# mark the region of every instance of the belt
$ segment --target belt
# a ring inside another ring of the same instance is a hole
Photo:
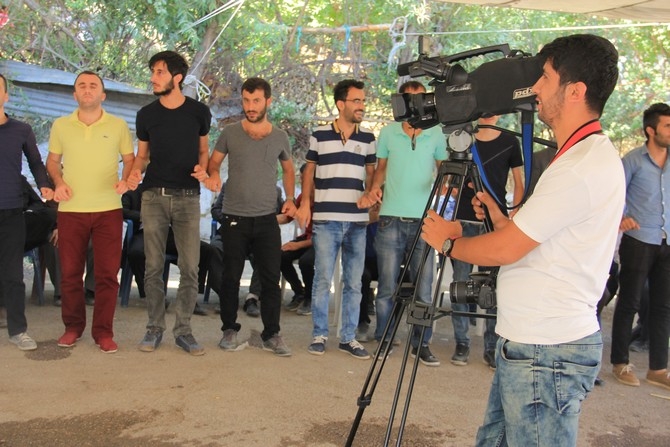
[[[418,222],[422,219],[418,218],[414,218],[398,217],[398,218],[401,222],[414,223]]]
[[[162,196],[192,197],[199,196],[200,194],[200,189],[193,189],[173,188],[155,187],[153,188],[149,188],[146,190],[154,192]]]

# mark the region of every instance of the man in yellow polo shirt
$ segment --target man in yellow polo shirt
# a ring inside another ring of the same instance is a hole
[[[59,231],[59,252],[62,274],[61,286],[62,298],[62,316],[66,331],[58,340],[59,347],[72,347],[83,334],[86,324],[86,312],[82,279],[89,240],[93,243],[95,274],[95,299],[91,337],[104,353],[114,353],[118,348],[113,339],[113,321],[119,285],[117,275],[120,264],[122,231],[122,215],[121,194],[127,191],[126,181],[134,160],[131,134],[125,121],[104,111],[102,106],[105,96],[103,79],[94,72],[84,71],[77,76],[74,85],[74,97],[80,107],[71,114],[57,119],[51,128],[47,169],[55,185],[54,199],[59,203],[57,223]],[[120,180],[118,171],[120,158],[124,164]]]

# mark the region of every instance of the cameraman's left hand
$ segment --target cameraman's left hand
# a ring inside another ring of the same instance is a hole
[[[423,221],[421,238],[429,245],[441,253],[442,249],[442,246],[446,239],[456,239],[462,237],[462,227],[459,221],[448,221],[441,217],[434,210],[429,210],[427,216]]]

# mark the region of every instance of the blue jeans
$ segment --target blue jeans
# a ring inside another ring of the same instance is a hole
[[[313,244],[315,252],[315,273],[312,292],[312,304],[313,336],[328,336],[328,310],[331,280],[333,275],[338,252],[342,248],[342,276],[343,280],[342,301],[342,323],[340,337],[341,343],[347,343],[355,339],[355,332],[359,320],[362,280],[365,258],[366,236],[366,222],[313,221]]]
[[[173,332],[175,337],[191,333],[190,321],[197,298],[198,290],[198,268],[200,253],[200,197],[163,196],[151,190],[146,190],[142,196],[141,217],[144,230],[144,247],[146,259],[145,288],[149,318],[147,328],[166,329],[165,316],[165,286],[163,277],[168,229],[172,226],[178,255],[178,266],[180,274],[179,284],[175,304],[176,317]]]
[[[468,334],[469,326],[469,317],[459,316],[452,315],[452,322],[454,329],[455,343],[460,344],[470,345],[470,339]],[[485,351],[491,351],[495,349],[497,338],[495,331],[496,320],[487,318],[484,323],[486,327],[484,335],[484,347]],[[453,272],[453,281],[467,281],[473,269],[472,264],[456,260],[452,260]],[[483,225],[467,222],[462,222],[463,233],[463,237],[473,237],[483,233],[484,229]],[[469,304],[451,304],[452,311],[463,312],[470,311]],[[490,309],[486,312],[491,314],[495,313],[495,309]]]
[[[476,446],[553,446],[559,444],[563,446],[576,446],[581,403],[592,389],[601,364],[602,348],[602,337],[599,331],[579,340],[556,345],[536,345],[517,343],[502,338],[497,341],[496,370],[491,388],[483,425],[478,429]]]
[[[374,243],[377,258],[379,278],[378,292],[375,304],[377,320],[374,339],[381,340],[385,328],[390,318],[393,305],[392,296],[397,287],[401,265],[408,256],[417,233],[421,227],[421,219],[408,219],[381,215]],[[431,248],[419,280],[416,279],[423,260],[427,244],[420,238],[409,264],[410,281],[418,286],[417,296],[420,301],[426,303],[432,303],[431,291],[435,264],[434,253]],[[413,347],[418,347],[421,327],[415,325],[411,343]],[[424,334],[423,345],[427,346],[432,334],[432,325],[427,327]]]

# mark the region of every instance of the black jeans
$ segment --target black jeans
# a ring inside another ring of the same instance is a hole
[[[241,326],[237,321],[240,281],[248,254],[252,254],[254,258],[254,269],[258,273],[261,284],[261,317],[264,327],[261,337],[265,341],[281,331],[279,325],[281,302],[281,295],[279,286],[281,255],[281,238],[279,226],[274,213],[266,216],[252,217],[244,217],[225,215],[221,228],[223,247],[223,264],[221,310],[222,331],[229,329],[239,330]]]
[[[665,243],[661,245],[647,244],[624,234],[619,251],[621,265],[619,294],[613,318],[611,364],[627,364],[629,360],[629,347],[634,316],[639,311],[641,298],[646,281],[649,281],[649,309],[648,318],[649,340],[649,370],[660,370],[668,367],[668,340],[670,333],[670,247]]]
[[[292,251],[283,251],[281,254],[281,272],[286,280],[290,285],[295,295],[302,295],[304,303],[311,303],[311,296],[314,274],[314,250],[313,246],[307,247]],[[302,281],[300,280],[293,263],[298,258],[298,265],[300,269],[302,277]]]

